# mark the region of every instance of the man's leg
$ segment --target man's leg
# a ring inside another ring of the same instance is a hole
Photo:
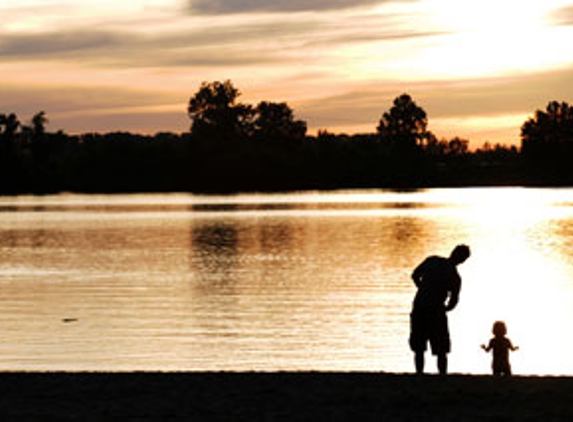
[[[422,374],[424,370],[424,351],[416,351],[415,354],[415,363],[416,373],[418,374]]]
[[[437,364],[440,375],[446,375],[447,373],[448,361],[446,352],[442,354],[438,354],[437,357]]]
[[[440,375],[446,375],[448,371],[448,360],[447,355],[450,351],[451,347],[450,342],[450,338],[448,324],[448,320],[446,312],[441,312],[436,315],[435,323],[434,327],[435,331],[433,333],[434,335],[431,341],[432,343],[432,350],[437,356],[437,362],[438,370]]]

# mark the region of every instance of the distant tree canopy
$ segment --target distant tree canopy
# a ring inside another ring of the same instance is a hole
[[[207,137],[215,141],[233,140],[243,138],[249,134],[253,112],[251,107],[236,102],[241,92],[233,86],[231,81],[203,83],[197,93],[189,100],[188,115],[192,121],[191,132],[198,137]]]
[[[306,135],[307,127],[306,122],[299,120],[295,120],[293,110],[285,103],[275,103],[264,101],[259,103],[255,110],[254,131],[256,137],[263,140],[270,140],[279,142],[296,141],[303,141]]]
[[[521,128],[522,154],[527,162],[531,175],[541,182],[553,181],[557,183],[563,182],[568,183],[573,181],[573,124],[573,107],[565,102],[552,101],[548,103],[545,111],[537,110],[534,116],[528,119]]]
[[[0,113],[0,194],[45,193],[62,191],[85,192],[137,192],[148,191],[227,192],[354,188],[412,188],[434,186],[566,184],[573,185],[573,110],[567,103],[551,102],[545,111],[539,111],[522,126],[522,152],[515,147],[488,144],[471,152],[468,140],[463,138],[439,139],[428,130],[428,114],[406,93],[395,98],[391,108],[382,114],[376,130],[365,134],[337,134],[322,130],[315,136],[307,134],[307,122],[298,119],[287,103],[264,101],[251,105],[239,102],[241,92],[228,81],[203,82],[189,101],[186,111],[191,121],[190,132],[141,135],[122,132],[69,135],[62,132],[52,133],[47,128],[48,118],[43,110],[22,124],[15,113]]]
[[[398,152],[409,153],[415,151],[418,146],[422,146],[424,140],[428,138],[427,126],[428,122],[427,115],[424,109],[417,105],[408,94],[402,94],[394,100],[393,105],[390,110],[383,114],[378,124],[377,131],[383,141],[391,144],[396,148]]]
[[[20,123],[15,113],[11,113],[9,114],[0,114],[0,135],[3,140],[12,140],[18,129],[20,125]]]
[[[44,135],[46,131],[46,125],[49,121],[46,116],[46,112],[42,111],[33,116],[31,122],[32,126],[31,129],[34,136],[39,137]]]
[[[564,145],[573,144],[573,107],[565,102],[552,101],[547,106],[545,111],[537,110],[534,117],[527,120],[523,125],[521,130],[522,148],[550,147],[559,149],[559,147]]]
[[[255,107],[237,102],[241,92],[234,87],[230,80],[223,82],[204,82],[197,93],[189,100],[188,114],[192,122],[191,133],[198,138],[214,141],[226,141],[233,142],[239,139],[253,138],[263,140],[280,142],[293,141],[301,141],[306,137],[307,125],[305,121],[295,120],[293,110],[285,103],[277,103],[262,101]]]

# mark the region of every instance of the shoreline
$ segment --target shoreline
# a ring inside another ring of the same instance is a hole
[[[471,375],[453,374],[448,376],[380,373],[300,372],[113,372],[6,372],[0,374],[0,415],[12,418],[44,419],[48,418],[94,420],[108,418],[151,420],[167,419],[220,420],[396,420],[525,420],[570,420],[573,416],[573,376],[517,376],[501,379],[486,375]]]

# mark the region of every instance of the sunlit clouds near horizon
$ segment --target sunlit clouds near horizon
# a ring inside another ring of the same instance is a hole
[[[311,133],[323,128],[336,133],[373,132],[382,113],[388,109],[395,97],[406,91],[429,114],[429,128],[439,137],[465,136],[475,147],[486,141],[519,144],[519,128],[526,118],[552,100],[573,102],[573,1],[557,0],[536,1],[374,0],[301,1],[241,0],[132,0],[125,2],[102,0],[3,0],[0,5],[0,112],[16,112],[23,121],[42,109],[49,115],[51,131],[61,129],[69,133],[124,130],[143,133],[162,131],[182,132],[190,128],[185,106],[203,81],[230,80],[242,92],[241,101],[254,104],[264,100],[289,103],[298,117],[307,121]]]

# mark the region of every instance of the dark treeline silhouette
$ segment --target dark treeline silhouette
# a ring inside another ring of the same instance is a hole
[[[522,127],[521,135],[522,139],[522,153],[527,169],[526,179],[528,183],[543,185],[549,184],[560,185],[573,185],[573,107],[564,102],[551,101],[547,106],[546,111],[537,110],[534,116],[526,121]]]
[[[560,185],[573,183],[573,109],[566,103],[550,102],[545,112],[539,111],[522,126],[522,148],[486,144],[476,151],[470,151],[468,139],[439,139],[427,129],[427,113],[406,94],[397,97],[392,107],[382,115],[374,132],[356,135],[334,134],[322,129],[316,136],[308,136],[306,122],[297,119],[288,104],[263,101],[255,106],[239,102],[240,93],[230,81],[204,83],[190,100],[187,111],[191,124],[188,134],[161,133],[151,136],[123,132],[71,135],[62,132],[52,133],[45,129],[49,122],[44,112],[37,113],[28,124],[22,124],[14,113],[0,114],[0,190],[2,194],[70,192],[151,192],[174,191],[205,192],[268,191],[351,188],[410,188],[435,186],[534,185]]]

